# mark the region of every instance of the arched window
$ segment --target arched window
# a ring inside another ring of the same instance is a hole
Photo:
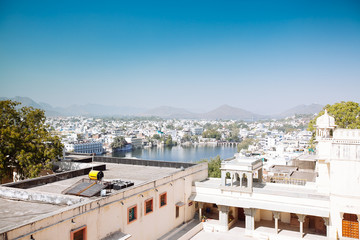
[[[238,173],[235,173],[234,176],[234,181],[235,185],[240,186],[240,177]]]
[[[247,187],[248,187],[248,180],[246,174],[244,173],[242,177],[242,186]]]

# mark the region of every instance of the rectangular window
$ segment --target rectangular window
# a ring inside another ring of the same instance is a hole
[[[153,212],[153,200],[152,198],[145,201],[145,215],[149,213]]]
[[[136,220],[137,218],[137,206],[135,205],[136,206],[129,207],[128,210],[128,223],[130,223]]]
[[[160,196],[160,207],[165,206],[167,203],[167,193],[165,192],[166,193],[162,193]]]
[[[176,218],[180,217],[179,216],[179,206],[176,206]]]
[[[71,240],[84,240],[88,239],[86,237],[86,226],[84,227],[80,227],[82,228],[71,231]]]
[[[344,213],[342,223],[342,236],[345,237],[357,239],[359,238],[359,223],[357,219],[357,215],[353,214]]]

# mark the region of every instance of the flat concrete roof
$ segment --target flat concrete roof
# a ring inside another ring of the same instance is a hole
[[[247,166],[251,166],[257,163],[258,162],[263,161],[259,158],[251,157],[239,157],[235,159],[228,162],[230,164],[242,165]]]
[[[269,169],[270,172],[281,173],[286,172],[288,173],[298,170],[298,167],[294,166],[280,165],[272,165]]]
[[[291,174],[291,178],[299,179],[303,179],[309,182],[315,182],[317,174],[316,172],[304,171],[295,171]]]
[[[65,207],[65,206],[54,205],[54,204],[43,203],[24,201],[15,200],[0,198],[0,233],[4,232],[8,229],[12,229],[16,227],[21,225],[26,222],[36,218],[44,216],[49,213]]]
[[[78,155],[73,154],[69,154],[71,155],[66,155],[65,158],[67,160],[78,160],[91,159],[92,157],[93,156],[87,155],[82,155],[76,154]]]
[[[104,175],[103,181],[121,180],[126,181],[133,181],[135,186],[145,182],[152,181],[169,175],[180,170],[175,168],[161,167],[146,166],[136,165],[120,164],[112,163],[106,163],[106,169],[107,170],[103,171]],[[31,188],[30,189],[43,192],[54,193],[60,193],[82,179],[88,179],[88,175],[84,175],[76,177],[43,185]]]
[[[253,182],[253,193],[259,193],[273,195],[293,197],[300,198],[323,199],[329,200],[329,196],[325,194],[319,193],[317,192],[316,188],[288,184],[272,183],[259,183]],[[210,178],[197,183],[196,181],[195,186],[210,188],[220,189],[221,185],[221,178]]]
[[[303,154],[299,156],[294,160],[305,161],[315,162],[317,159],[317,155],[311,154]]]
[[[33,219],[43,217],[46,215],[59,209],[67,207],[67,205],[55,204],[47,202],[34,201],[30,201],[17,198],[17,194],[13,194],[9,197],[0,197],[0,233],[24,224]],[[135,186],[143,183],[160,179],[181,170],[178,168],[160,167],[124,164],[106,163],[106,170],[104,172],[104,181],[118,180],[133,181]],[[36,194],[45,196],[65,196],[69,198],[76,199],[85,198],[71,195],[63,195],[60,193],[82,179],[88,179],[88,175],[79,176],[42,185],[25,189],[17,188],[8,188],[4,186],[0,188],[4,191],[9,192],[13,191],[19,193],[23,192],[27,194]],[[126,191],[126,188],[118,191]],[[100,197],[92,197],[96,199]]]

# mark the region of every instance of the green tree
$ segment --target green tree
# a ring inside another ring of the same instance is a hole
[[[123,136],[117,136],[119,137],[115,137],[113,142],[111,144],[111,148],[115,149],[116,148],[120,148],[124,147],[127,143],[127,142]]]
[[[207,162],[208,164],[208,177],[217,178],[221,178],[221,169],[220,171],[221,165],[221,159],[219,155],[218,155],[214,158],[210,158],[210,160],[206,159],[201,160],[200,163],[203,162]]]
[[[165,144],[167,146],[172,146],[173,144],[172,138],[170,135],[166,137]]]
[[[19,175],[21,179],[37,177],[42,169],[51,169],[51,161],[62,155],[62,151],[63,147],[59,138],[50,134],[47,129],[48,127],[45,123],[46,118],[44,111],[30,107],[17,108],[20,103],[9,100],[5,101],[0,101],[0,179],[12,179],[12,171],[15,170]]]
[[[159,134],[154,134],[152,137],[152,139],[160,140],[161,138]]]
[[[308,131],[310,131],[314,134],[310,140],[310,145],[313,149],[314,146],[315,134],[315,127],[317,118],[321,116],[325,113],[325,108],[329,114],[335,118],[335,123],[338,128],[355,129],[360,129],[360,108],[359,104],[351,101],[346,102],[342,101],[342,102],[331,105],[326,105],[320,113],[308,123]]]
[[[239,134],[239,129],[237,128],[233,128],[233,129],[230,133],[228,137],[225,139],[229,142],[238,142],[240,141]]]
[[[247,150],[249,146],[253,144],[255,141],[255,140],[251,138],[247,138],[245,139],[240,143],[238,144],[237,148],[238,152],[239,152],[244,149]]]
[[[326,105],[320,113],[313,119],[309,122],[308,129],[310,131],[315,132],[315,126],[317,118],[323,115],[325,111],[325,109],[328,111],[329,115],[333,116],[335,119],[335,124],[336,124],[338,128],[356,129],[360,129],[360,108],[359,103],[357,103],[350,101],[346,102],[342,101],[343,102],[332,104],[334,105]]]
[[[210,130],[205,130],[202,135],[203,138],[215,138],[216,140],[220,140],[221,138],[221,133],[213,129],[208,129]]]
[[[191,135],[191,140],[194,142],[199,142],[199,139],[197,135],[193,135],[192,137]]]
[[[191,136],[188,134],[184,134],[184,135],[181,139],[182,142],[186,142],[191,141]]]

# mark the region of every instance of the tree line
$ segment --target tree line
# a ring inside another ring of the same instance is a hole
[[[57,136],[52,136],[47,129],[49,127],[45,123],[46,118],[43,110],[37,109],[30,107],[19,107],[20,103],[10,100],[0,101],[0,178],[1,182],[12,180],[15,171],[20,179],[33,178],[38,176],[41,170],[46,169],[51,169],[52,165],[52,161],[56,160],[62,156],[63,145]]]

